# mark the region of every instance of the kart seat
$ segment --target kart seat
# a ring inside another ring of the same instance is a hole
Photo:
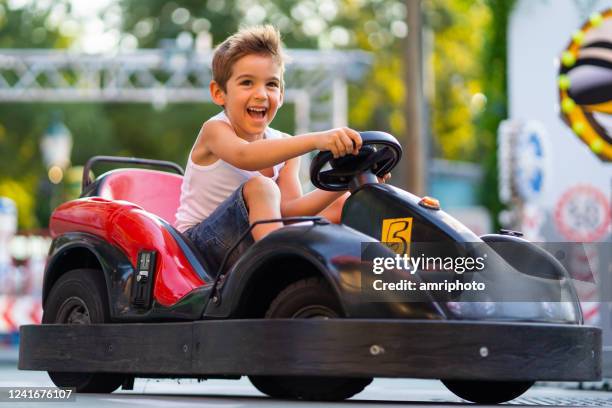
[[[211,276],[215,276],[217,271],[208,264],[191,241],[177,230],[173,226],[176,220],[175,216],[179,205],[181,187],[183,176],[161,171],[142,169],[127,168],[114,170],[104,174],[96,181],[97,187],[90,194],[109,200],[124,200],[141,207],[146,211],[162,218],[161,228],[166,229],[174,238],[192,266],[204,281],[209,281]]]
[[[129,168],[113,170],[100,177],[97,191],[97,195],[103,198],[111,200],[123,200],[128,201],[141,207],[145,210],[160,217],[170,225],[174,225],[176,220],[175,216],[179,203],[182,180],[182,176],[162,171]]]

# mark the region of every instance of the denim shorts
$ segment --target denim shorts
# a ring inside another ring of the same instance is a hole
[[[190,228],[184,232],[185,236],[192,241],[203,257],[208,267],[212,269],[206,272],[216,275],[227,252],[243,233],[247,231],[250,225],[247,208],[243,196],[243,184],[213,211],[206,219]],[[240,257],[254,242],[250,232],[232,252],[225,266],[225,270],[236,262]]]

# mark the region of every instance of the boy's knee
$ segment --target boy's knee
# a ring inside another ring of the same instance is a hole
[[[243,188],[244,199],[248,201],[251,198],[259,198],[263,197],[276,198],[280,199],[280,191],[278,186],[275,181],[267,177],[263,176],[255,176],[247,181]]]

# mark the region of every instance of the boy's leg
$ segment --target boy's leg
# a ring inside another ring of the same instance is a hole
[[[351,194],[347,192],[338,198],[322,211],[318,215],[328,219],[333,223],[340,224],[342,211],[345,202],[350,195]]]
[[[272,179],[262,176],[257,176],[250,179],[244,184],[243,191],[243,197],[248,209],[249,217],[249,223],[252,225],[255,221],[269,219],[281,218],[280,205],[281,196],[280,191],[276,183]],[[283,227],[282,222],[257,225],[251,233],[256,242],[271,232]]]

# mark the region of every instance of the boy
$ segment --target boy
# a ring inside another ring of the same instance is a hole
[[[284,66],[279,32],[271,26],[260,26],[241,30],[227,39],[215,49],[212,63],[213,79],[209,85],[213,102],[223,108],[222,112],[205,122],[190,153],[182,186],[180,204],[177,214],[177,229],[193,241],[211,267],[217,268],[232,243],[257,220],[296,216],[322,215],[334,222],[339,222],[341,208],[348,193],[317,190],[303,196],[298,178],[299,156],[314,150],[329,150],[336,157],[358,153],[362,143],[359,133],[349,128],[342,128],[290,137],[268,127],[283,101],[284,89],[283,78]],[[279,222],[259,225],[252,230],[252,236],[247,237],[232,254],[228,264],[232,264],[250,245],[283,225]]]

